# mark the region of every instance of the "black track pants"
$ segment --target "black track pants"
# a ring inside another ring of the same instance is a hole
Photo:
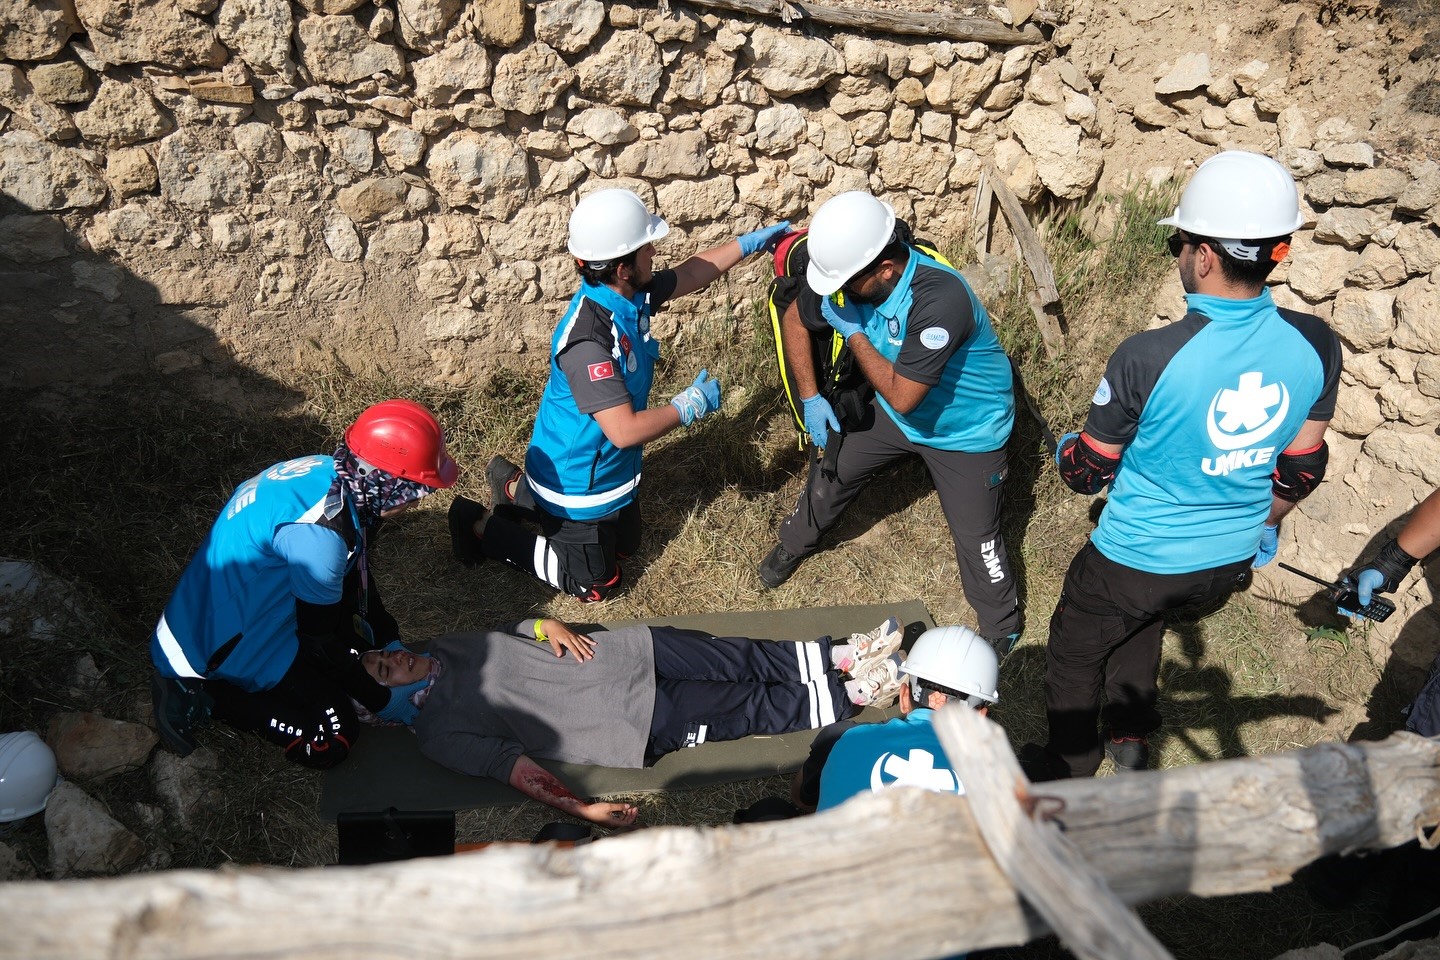
[[[684,747],[754,735],[771,735],[816,728],[851,716],[860,710],[847,699],[840,674],[830,667],[830,637],[807,643],[712,636],[701,631],[652,627],[655,656],[656,690],[648,752],[650,760]]]
[[[1104,758],[1096,724],[1101,718],[1101,694],[1105,695],[1104,722],[1114,736],[1146,737],[1160,727],[1162,720],[1156,708],[1164,613],[1189,605],[1210,602],[1227,596],[1242,584],[1252,562],[1248,560],[1185,574],[1152,574],[1114,562],[1088,542],[1075,556],[1064,580],[1061,598],[1052,617],[1046,657],[1045,691],[1050,751],[1062,758],[1076,777],[1092,776]]]
[[[613,514],[597,521],[574,521],[552,516],[537,507],[519,514],[539,524],[541,534],[536,534],[521,524],[504,516],[492,515],[487,523],[481,545],[486,556],[507,562],[566,593],[587,601],[602,600],[621,586],[620,560],[638,549],[643,528],[638,500]]]
[[[817,463],[812,463],[806,486],[794,511],[780,526],[779,539],[789,553],[798,557],[810,554],[873,475],[908,453],[919,456],[927,466],[951,531],[964,594],[977,615],[980,633],[987,637],[1003,637],[1020,631],[1016,584],[999,527],[1004,484],[1008,471],[1005,449],[980,454],[941,450],[916,444],[907,438],[886,412],[873,401],[866,427],[847,433],[835,463],[835,479],[827,479]]]

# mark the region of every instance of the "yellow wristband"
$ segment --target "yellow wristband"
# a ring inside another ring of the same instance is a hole
[[[538,643],[548,643],[549,639],[544,631],[542,627],[542,618],[535,618],[533,626],[534,639]]]

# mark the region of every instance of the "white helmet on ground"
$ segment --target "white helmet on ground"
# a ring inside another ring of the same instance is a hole
[[[1289,235],[1304,224],[1295,181],[1287,169],[1271,157],[1244,151],[1225,151],[1210,158],[1201,165],[1186,187],[1174,214],[1158,221],[1159,225],[1175,227],[1187,233],[1230,243],[1221,243],[1236,259],[1255,260],[1254,254],[1246,255],[1247,246],[1238,243],[1239,250],[1232,249],[1233,241],[1271,239]]]
[[[43,810],[51,792],[57,784],[57,765],[53,751],[33,732],[23,731],[0,735],[0,823],[22,819]]]
[[[863,191],[849,191],[827,200],[816,213],[809,228],[808,243],[810,258],[806,280],[813,291],[823,296],[829,296],[874,260],[893,239],[896,220],[894,209],[891,205]]]
[[[620,188],[606,188],[587,195],[578,202],[569,219],[568,250],[574,257],[587,262],[605,262],[619,258],[667,235],[670,229],[664,219],[650,213],[643,200],[631,190]]]
[[[916,703],[923,705],[915,680],[923,680],[935,685],[953,690],[967,697],[970,705],[975,707],[998,701],[998,658],[991,644],[972,630],[962,626],[947,626],[927,630],[916,641],[899,670],[912,678],[911,690]]]

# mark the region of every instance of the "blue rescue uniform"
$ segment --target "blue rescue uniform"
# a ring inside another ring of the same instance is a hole
[[[801,500],[779,528],[779,542],[792,557],[809,555],[873,475],[905,454],[918,455],[927,465],[952,534],[963,587],[985,637],[1006,637],[1020,630],[1016,586],[1000,530],[1000,508],[1008,464],[1005,449],[1014,421],[1013,369],[993,330],[988,313],[960,274],[912,246],[902,275],[883,304],[860,306],[865,337],[900,375],[930,388],[915,409],[903,415],[876,393],[859,425],[848,426],[830,472],[813,462]],[[809,329],[824,329],[819,296],[807,291],[795,300],[802,320]],[[808,251],[795,254],[808,261]]]
[[[1146,738],[1162,724],[1156,708],[1164,613],[1185,606],[1219,602],[1245,584],[1272,504],[1272,475],[1277,457],[1292,443],[1307,420],[1328,421],[1333,414],[1341,364],[1339,339],[1317,316],[1277,309],[1267,289],[1254,299],[1236,300],[1192,294],[1186,298],[1191,311],[1179,322],[1127,338],[1114,353],[1094,397],[1084,431],[1095,439],[1124,447],[1098,527],[1070,565],[1050,627],[1045,685],[1050,753],[1064,763],[1072,776],[1092,776],[1104,756],[1097,731],[1105,691],[1104,724],[1112,738]]]
[[[510,510],[540,526],[539,536],[505,516],[491,516],[481,547],[486,555],[509,562],[557,588],[586,600],[599,600],[621,585],[618,560],[637,549],[642,531],[638,499],[642,468],[642,447],[619,448],[607,438],[593,414],[628,403],[636,412],[647,409],[661,347],[651,334],[651,317],[672,295],[678,282],[674,271],[658,271],[646,288],[627,299],[606,285],[583,281],[551,339],[549,376],[538,411],[524,465],[524,490]]]

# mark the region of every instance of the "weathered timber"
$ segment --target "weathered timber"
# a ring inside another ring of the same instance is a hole
[[[1090,867],[1053,822],[1033,817],[1027,782],[1001,728],[968,708],[957,707],[940,711],[934,723],[953,769],[966,788],[973,816],[991,855],[1012,884],[1081,960],[1173,960],[1170,954],[1149,932],[1134,913],[1118,900],[1102,877]]]
[[[1027,299],[1040,331],[1047,357],[1053,359],[1064,351],[1064,333],[1059,321],[1060,299],[1051,264],[1038,235],[1030,223],[1022,204],[994,168],[987,166],[984,171],[984,180],[1005,216],[1022,258],[1029,269],[1035,284],[1035,292]]]
[[[514,958],[581,952],[593,958],[669,958],[680,948],[688,960],[782,956],[874,957],[876,930],[894,930],[895,904],[904,904],[906,934],[886,939],[883,953],[904,960],[1027,941],[1048,931],[991,858],[965,798],[906,789],[858,797],[833,811],[800,820],[720,828],[659,828],[566,850],[524,845],[492,847],[482,853],[355,868],[186,871],[105,880],[0,884],[0,958],[174,958]],[[1029,797],[1063,823],[1068,840],[1124,902],[1131,904],[1185,891],[1209,894],[1267,890],[1327,852],[1394,846],[1415,836],[1419,824],[1440,821],[1440,744],[1399,733],[1385,742],[1325,745],[1294,753],[1216,762],[1176,770],[1027,787]]]
[[[993,20],[970,17],[957,17],[934,13],[849,8],[784,0],[684,0],[688,5],[758,15],[790,22],[807,19],[828,25],[865,32],[881,32],[901,35],[922,36],[966,42],[977,41],[998,46],[1030,45],[1044,42],[1040,31],[1031,24],[1018,31]]]

